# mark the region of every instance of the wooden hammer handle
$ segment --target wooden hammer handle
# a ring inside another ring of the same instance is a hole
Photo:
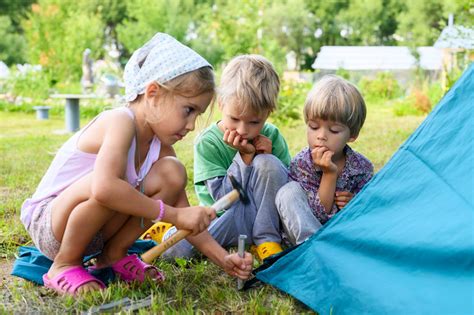
[[[191,231],[187,230],[178,230],[178,231],[165,241],[156,246],[155,246],[146,252],[141,256],[142,260],[146,263],[151,263],[154,259],[158,257],[164,252],[171,247],[181,240],[183,239],[191,233]]]
[[[188,230],[179,230],[169,238],[158,245],[152,248],[140,256],[145,263],[150,263],[168,249],[189,235],[192,232]],[[227,208],[234,202],[239,199],[239,192],[235,189],[225,195],[215,202],[211,207],[217,212]]]

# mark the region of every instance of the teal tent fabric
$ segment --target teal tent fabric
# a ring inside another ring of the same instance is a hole
[[[471,65],[420,126],[399,149],[385,166],[350,204],[307,241],[275,262],[271,267],[256,274],[258,278],[290,294],[321,314],[474,314],[474,64]]]

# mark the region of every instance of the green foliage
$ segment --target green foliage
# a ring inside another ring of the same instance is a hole
[[[337,75],[347,80],[350,80],[351,78],[351,72],[345,69],[341,68],[339,68],[338,70],[337,68],[336,75]]]
[[[402,99],[396,101],[393,106],[394,113],[396,116],[419,115],[425,115],[429,113],[435,105],[439,102],[443,95],[443,90],[440,84],[436,82],[431,84],[426,80],[417,87],[412,87],[410,94],[406,97]]]
[[[33,100],[26,102],[13,103],[5,101],[0,101],[0,111],[7,112],[11,112],[34,113],[35,111],[34,107],[40,105],[47,105],[51,107],[49,112],[51,117],[56,117],[60,118],[64,117],[64,101],[59,99],[55,100],[47,100],[33,99]],[[86,100],[82,100],[80,108],[80,119],[91,119],[96,116],[103,111],[112,107],[106,102],[102,100],[98,101]]]
[[[231,1],[217,0],[211,9],[203,13],[203,23],[200,23],[196,30],[199,40],[206,38],[209,43],[213,46],[222,46],[222,57],[225,62],[237,55],[249,53],[263,53],[262,48],[262,39],[258,35],[259,30],[263,25],[263,20],[259,13],[264,4],[262,0],[257,1],[243,0]]]
[[[35,2],[35,0],[24,0],[16,1],[2,0],[0,3],[0,10],[1,14],[10,17],[14,28],[17,34],[21,33],[21,19],[24,18],[31,7],[31,4]]]
[[[123,23],[117,26],[117,32],[118,38],[128,52],[132,52],[143,45],[146,42],[157,32],[162,32],[170,34],[180,41],[187,42],[185,35],[194,13],[194,1],[190,0],[179,0],[175,1],[163,0],[128,0],[126,3],[126,18]]]
[[[393,104],[393,111],[395,115],[400,117],[403,116],[408,116],[412,115],[415,116],[419,116],[423,115],[423,112],[419,110],[415,107],[413,103],[413,99],[409,98],[406,99],[398,100]]]
[[[281,85],[281,90],[279,95],[278,106],[277,110],[271,115],[271,119],[275,124],[280,125],[290,125],[294,123],[302,118],[301,114],[306,96],[309,91],[311,87],[311,83],[304,83],[292,81],[284,81]]]
[[[20,34],[16,33],[10,17],[5,15],[0,15],[0,60],[4,62],[8,65],[19,63],[24,63],[25,59],[25,53],[26,43],[24,39]]]
[[[27,97],[35,99],[47,99],[49,92],[50,80],[48,74],[44,71],[40,69],[35,69],[30,66],[24,66],[22,71],[16,70],[11,72],[9,77],[6,83],[6,88],[9,92],[15,96]]]
[[[292,51],[296,53],[296,62],[298,69],[303,60],[305,54],[313,39],[314,38],[310,35],[314,33],[315,18],[313,14],[309,14],[304,0],[288,0],[286,1],[274,1],[268,9],[265,9],[264,22],[265,27],[263,33],[264,37],[263,42],[267,42],[271,38],[275,38],[281,51],[287,52]]]
[[[424,46],[429,46],[433,45],[439,36],[441,31],[447,24],[449,14],[453,14],[455,19],[455,24],[462,24],[465,26],[472,26],[474,23],[472,17],[472,1],[468,0],[434,0],[430,1],[416,0],[404,0],[402,10],[397,17],[398,25],[397,32],[403,39],[402,43],[411,47]]]
[[[394,75],[390,72],[378,72],[375,79],[371,79],[367,77],[363,77],[359,82],[359,86],[364,97],[367,101],[380,100],[387,100],[395,98],[401,96],[402,91]]]
[[[465,69],[463,69],[460,67],[455,67],[449,71],[445,71],[444,76],[445,74],[445,83],[446,81],[445,91],[447,92],[461,76]]]
[[[39,0],[38,4],[33,5],[32,10],[24,24],[25,35],[29,45],[29,63],[41,64],[50,77],[53,83],[60,82],[77,82],[81,79],[82,55],[84,50],[90,47],[95,58],[101,55],[102,51],[104,26],[99,16],[95,13],[80,10],[79,2],[71,0],[64,1],[58,0]]]

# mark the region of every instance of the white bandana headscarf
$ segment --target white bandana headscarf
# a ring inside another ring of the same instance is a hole
[[[157,33],[153,38],[142,47],[135,51],[125,67],[124,73],[125,91],[125,97],[127,102],[131,102],[137,98],[137,96],[144,93],[147,85],[152,82],[156,81],[161,84],[165,83],[178,76],[207,66],[213,68],[204,58],[188,47],[182,44],[169,35],[162,33]],[[143,62],[142,67],[138,65]]]

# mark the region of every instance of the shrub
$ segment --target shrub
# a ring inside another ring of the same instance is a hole
[[[277,124],[281,124],[285,125],[290,124],[295,121],[300,119],[301,117],[302,110],[306,96],[311,87],[311,83],[306,82],[282,81],[281,88],[279,98],[278,107],[276,111],[272,114],[272,121]]]
[[[432,107],[432,104],[430,100],[426,94],[421,90],[415,88],[415,89],[412,90],[413,102],[414,107],[419,111],[426,114],[430,112]]]
[[[21,34],[15,33],[10,17],[1,15],[0,18],[0,38],[2,39],[0,42],[0,60],[4,61],[7,65],[11,65],[17,63],[23,63],[25,60],[25,54],[26,42]]]
[[[431,111],[434,104],[438,103],[442,95],[442,89],[440,85],[436,83],[429,85],[426,81],[421,88],[415,87],[411,89],[410,95],[394,104],[394,111],[395,115],[399,116],[414,115],[420,115],[427,114]]]
[[[399,85],[393,74],[389,72],[378,72],[375,79],[371,79],[367,77],[363,77],[359,82],[359,86],[365,99],[370,101],[379,100],[386,100],[393,99],[398,97],[402,95],[402,90]]]
[[[74,1],[44,0],[39,0],[38,3],[32,5],[32,10],[24,24],[25,36],[29,44],[28,54],[30,63],[42,65],[45,72],[49,74],[53,83],[60,82],[77,82],[81,79],[82,67],[82,56],[85,49],[90,48],[94,58],[98,57],[102,52],[104,32],[104,26],[98,15],[93,13],[80,11],[79,4]]]
[[[424,114],[416,108],[413,104],[413,100],[410,98],[404,98],[406,99],[399,100],[394,103],[393,108],[393,109],[395,116],[408,116],[410,115],[417,116]]]
[[[18,65],[16,70],[12,71],[6,83],[6,90],[15,97],[26,97],[34,99],[47,99],[49,92],[50,80],[48,75],[43,70],[40,66],[34,66],[26,64],[24,65]]]

